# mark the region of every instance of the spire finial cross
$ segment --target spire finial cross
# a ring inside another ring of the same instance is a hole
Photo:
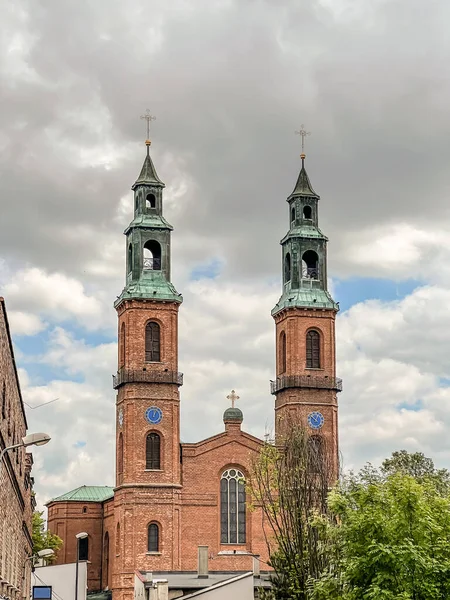
[[[305,128],[304,124],[301,124],[301,129],[297,131],[295,131],[296,134],[301,136],[302,140],[302,155],[304,155],[304,151],[305,137],[312,134],[310,133],[312,132],[307,132],[305,129]]]
[[[239,400],[240,397],[236,394],[235,390],[231,390],[231,392],[227,397],[227,399],[231,401],[232,407],[233,409],[235,401]]]
[[[151,115],[149,109],[147,109],[145,115],[141,115],[139,119],[143,119],[147,121],[147,134],[146,145],[150,145],[150,122],[156,120],[156,117]]]

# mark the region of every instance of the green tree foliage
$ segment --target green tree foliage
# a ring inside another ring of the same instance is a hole
[[[43,512],[35,511],[32,516],[32,527],[33,555],[37,554],[40,550],[47,549],[53,549],[55,553],[61,548],[63,541],[56,535],[45,529],[45,520],[43,517]],[[47,559],[49,563],[53,562],[55,560],[55,556]]]
[[[320,445],[303,428],[293,425],[286,428],[289,433],[284,439],[277,440],[277,446],[266,444],[253,466],[253,470],[250,480],[250,490],[255,506],[261,507],[268,525],[266,533],[271,565],[276,573],[272,581],[272,591],[265,597],[277,600],[307,600],[307,582],[312,578],[317,578],[329,563],[334,547],[327,542],[333,538],[329,537],[321,516],[327,512],[327,497],[332,470],[329,464],[324,439]]]
[[[450,598],[450,516],[449,475],[446,470],[436,470],[431,460],[418,453],[412,454],[402,451],[393,454],[378,470],[368,465],[357,475],[351,475],[330,493],[328,501],[330,515],[322,519],[322,527],[334,549],[332,560],[320,577],[309,581],[309,597],[319,600],[441,600]]]

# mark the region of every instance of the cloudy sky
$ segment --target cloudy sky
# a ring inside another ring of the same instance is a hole
[[[220,431],[230,389],[238,391],[246,430],[260,437],[273,426],[273,401],[268,384],[274,373],[274,326],[269,312],[280,294],[280,241],[288,226],[287,196],[292,191],[299,169],[300,138],[293,133],[303,122],[312,133],[307,139],[307,169],[320,198],[320,224],[329,239],[330,286],[342,309],[338,319],[338,371],[346,389],[340,396],[340,442],[345,467],[358,467],[367,460],[377,462],[396,449],[422,450],[440,465],[450,466],[450,173],[449,3],[444,0],[168,0],[25,0],[16,3],[0,0],[0,199],[0,293],[6,298],[25,401],[32,407],[58,397],[55,403],[28,411],[30,429],[50,432],[52,444],[34,452],[36,485],[40,502],[83,484],[112,484],[115,411],[111,375],[116,369],[116,316],[112,303],[123,287],[125,244],[122,232],[132,217],[132,186],[143,164],[145,129],[139,117],[148,107],[154,115],[152,154],[159,175],[165,183],[165,215],[173,225],[173,281],[185,300],[180,313],[180,369],[186,374],[182,394],[182,440],[192,442]]]

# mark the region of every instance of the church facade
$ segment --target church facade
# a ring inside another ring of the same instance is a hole
[[[239,572],[253,570],[253,556],[260,556],[262,570],[267,569],[266,526],[261,509],[248,510],[245,482],[251,474],[251,464],[265,442],[242,430],[243,414],[234,404],[236,397],[234,390],[229,397],[233,405],[224,412],[224,429],[216,435],[195,443],[180,443],[180,389],[184,380],[178,366],[178,314],[183,300],[171,281],[171,226],[163,215],[163,182],[159,179],[150,155],[150,143],[147,139],[147,152],[141,172],[132,188],[134,193],[133,218],[126,230],[126,285],[115,303],[118,319],[118,370],[113,380],[116,393],[116,464],[115,487],[83,486],[48,502],[48,527],[63,539],[64,545],[58,555],[58,563],[74,562],[78,551],[80,560],[88,560],[88,585],[91,590],[112,589],[114,600],[132,599],[136,572],[196,572],[198,546],[207,547],[208,567],[211,572]],[[337,393],[342,388],[335,371],[335,319],[338,307],[327,290],[327,239],[318,228],[318,196],[313,189],[306,172],[302,153],[302,165],[293,193],[288,197],[289,230],[281,242],[283,273],[282,295],[272,312],[276,333],[276,373],[270,391],[275,397],[275,422],[276,436],[291,421],[305,424],[311,434],[311,441],[331,458],[336,474],[338,469]],[[85,531],[89,537],[77,541],[75,535]]]

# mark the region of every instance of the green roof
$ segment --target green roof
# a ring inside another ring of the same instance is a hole
[[[313,196],[317,198],[319,197],[313,189],[308,176],[306,170],[304,166],[304,159],[302,159],[302,167],[297,180],[296,185],[293,192],[291,193],[290,197],[300,195]]]
[[[48,502],[67,501],[94,502],[102,502],[111,498],[114,496],[114,488],[107,486],[82,486],[66,493],[51,500]]]
[[[313,289],[298,288],[300,289],[289,290],[284,293],[274,308],[272,309],[271,314],[274,315],[286,308],[294,307],[305,308],[325,309],[338,311],[339,307],[334,301],[328,291],[321,289]]]
[[[140,174],[138,178],[132,187],[133,191],[138,185],[147,184],[152,185],[156,185],[160,187],[165,187],[164,183],[160,180],[157,174],[151,158],[149,152],[149,146],[147,146],[147,154]]]

